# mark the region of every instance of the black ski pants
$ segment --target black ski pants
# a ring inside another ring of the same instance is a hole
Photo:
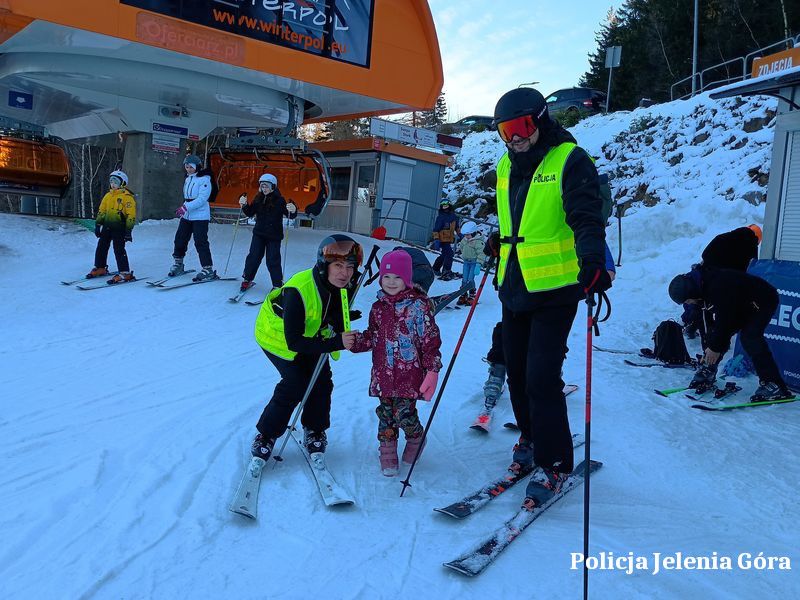
[[[319,355],[298,354],[291,362],[264,351],[266,356],[279,372],[281,379],[275,387],[272,398],[264,409],[256,427],[265,438],[277,439],[285,432],[295,408],[301,401],[309,384],[313,372],[319,359]],[[317,432],[322,432],[330,428],[330,417],[331,397],[333,389],[332,373],[330,367],[327,357],[305,405],[301,417],[301,422],[304,427]]]
[[[492,364],[500,364],[504,365],[505,361],[503,349],[502,320],[494,326],[492,333],[492,343],[486,357],[487,361]]]
[[[184,258],[186,254],[189,241],[193,236],[195,246],[200,262],[201,267],[212,267],[213,264],[208,237],[209,220],[203,220],[193,221],[182,218],[181,217],[174,241],[174,245],[173,258]]]
[[[109,250],[112,243],[117,266],[117,270],[121,272],[126,272],[130,270],[128,257],[125,247],[125,231],[109,231],[103,227],[97,244],[94,262],[94,267],[107,267],[107,262]]]
[[[752,361],[756,372],[760,380],[779,384],[785,386],[785,382],[764,337],[764,332],[779,305],[779,297],[776,290],[768,302],[761,301],[757,311],[748,318],[744,326],[739,333],[739,339],[743,348]]]
[[[577,301],[563,304],[546,304],[533,310],[515,313],[503,307],[502,333],[508,383],[512,406],[522,437],[534,444],[534,464],[543,467],[551,467],[560,460],[559,472],[571,472],[574,467],[572,442],[563,387],[561,372],[567,350],[567,339],[577,311]]]
[[[255,277],[261,262],[264,257],[271,279],[272,287],[281,287],[283,283],[283,276],[281,266],[281,240],[268,239],[254,232],[252,238],[249,252],[246,259],[244,268],[243,279],[251,282]]]

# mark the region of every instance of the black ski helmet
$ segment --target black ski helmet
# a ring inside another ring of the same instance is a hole
[[[494,113],[493,126],[496,127],[498,123],[526,115],[531,115],[538,128],[542,122],[550,121],[545,100],[541,93],[532,88],[523,87],[511,90],[505,93],[497,102]]]
[[[317,256],[316,267],[321,275],[326,275],[329,264],[336,261],[344,261],[353,265],[356,271],[363,261],[363,251],[361,245],[347,235],[339,234],[333,234],[323,239],[319,246]]]

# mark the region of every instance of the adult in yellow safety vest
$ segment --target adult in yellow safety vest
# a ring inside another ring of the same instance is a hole
[[[603,291],[612,285],[605,267],[605,233],[597,171],[590,156],[578,146],[570,133],[550,118],[543,96],[533,88],[518,88],[505,93],[495,105],[494,123],[508,150],[497,165],[497,203],[500,237],[497,277],[502,308],[502,339],[512,406],[521,435],[514,449],[511,471],[519,471],[538,466],[526,490],[524,506],[531,508],[542,504],[559,491],[568,473],[573,470],[573,448],[561,373],[567,350],[567,339],[580,301],[588,294]]]
[[[346,330],[350,320],[349,300],[354,291],[363,255],[362,247],[347,235],[335,234],[324,239],[319,246],[316,265],[293,276],[281,287],[270,292],[261,307],[255,326],[256,340],[281,377],[256,426],[258,432],[252,444],[252,454],[265,460],[270,457],[276,440],[285,432],[293,411],[305,395],[321,355],[328,353],[338,360],[340,350],[352,348],[355,334]],[[324,452],[327,445],[326,431],[330,425],[330,412],[333,384],[330,366],[327,358],[310,392],[301,416],[305,446],[309,453]]]

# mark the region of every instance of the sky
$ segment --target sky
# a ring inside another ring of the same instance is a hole
[[[491,115],[496,101],[503,93],[523,83],[540,82],[536,87],[545,95],[561,88],[577,85],[579,78],[589,69],[588,56],[596,47],[595,36],[612,4],[603,0],[574,0],[567,5],[540,0],[428,0],[437,30],[444,71],[444,90],[449,110],[449,121],[473,114]]]

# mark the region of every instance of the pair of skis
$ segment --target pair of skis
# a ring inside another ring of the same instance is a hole
[[[75,286],[77,290],[86,291],[114,288],[147,280],[149,277],[134,277],[133,279],[120,281],[121,282],[112,283],[110,279],[93,284],[80,284]]]
[[[523,507],[498,527],[487,535],[476,545],[453,560],[443,563],[447,567],[468,576],[475,576],[481,573],[529,526],[561,498],[584,482],[585,462],[580,462],[563,484],[560,491],[544,504],[531,510]],[[530,470],[518,476],[510,472],[462,499],[444,508],[433,509],[440,513],[458,519],[463,519],[485,506],[508,489],[531,474],[534,470]],[[602,467],[602,462],[590,461],[590,475]],[[576,447],[584,442],[581,436],[573,436],[573,443]]]
[[[293,430],[290,434],[297,444],[302,454],[309,466],[320,494],[326,506],[345,506],[354,504],[354,499],[335,479],[328,469],[325,462],[324,453],[308,454],[298,430]],[[257,519],[257,507],[259,492],[263,471],[266,466],[266,460],[256,457],[252,457],[245,471],[229,508],[233,512],[254,520]]]
[[[235,281],[239,279],[236,277],[221,277],[217,276],[210,279],[205,279],[198,281],[191,280],[189,281],[183,281],[176,284],[167,285],[167,282],[176,280],[176,279],[194,272],[194,270],[187,270],[180,274],[172,277],[167,277],[154,282],[149,282],[150,286],[155,288],[160,291],[172,290],[216,281]]]
[[[653,390],[658,394],[665,397],[669,397],[675,394],[683,392],[690,392],[685,394],[687,398],[696,402],[703,402],[703,404],[692,404],[691,408],[712,412],[720,412],[780,404],[792,403],[798,399],[794,396],[791,398],[776,400],[742,402],[733,404],[712,404],[712,402],[718,401],[739,392],[743,389],[734,382],[727,382],[723,388],[719,388],[715,385],[696,391],[687,387],[683,387],[659,390]],[[704,398],[713,396],[713,400],[708,400]]]

